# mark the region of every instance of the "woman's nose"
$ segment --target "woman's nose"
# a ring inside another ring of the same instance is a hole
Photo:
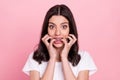
[[[60,29],[56,29],[55,34],[56,36],[57,34],[57,36],[61,34],[61,33]]]

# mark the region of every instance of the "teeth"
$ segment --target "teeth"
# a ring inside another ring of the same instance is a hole
[[[61,41],[61,38],[56,38],[55,42],[56,41]]]
[[[59,38],[55,39],[58,40],[62,40]]]
[[[56,41],[61,41],[61,39],[56,39]]]

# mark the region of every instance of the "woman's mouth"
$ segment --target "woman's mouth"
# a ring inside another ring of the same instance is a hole
[[[55,39],[54,43],[57,44],[61,44],[62,43],[62,39],[61,41],[62,38],[55,38]]]

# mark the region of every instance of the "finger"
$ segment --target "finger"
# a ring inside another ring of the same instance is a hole
[[[54,39],[53,38],[50,42],[50,46],[52,46],[54,41],[56,40]]]
[[[42,39],[42,40],[47,47],[49,44],[48,40],[51,38],[49,35],[45,35]]]
[[[72,45],[73,44],[73,40],[69,35],[68,38],[70,41],[69,40],[68,45]]]
[[[62,38],[64,39],[61,39],[64,44],[65,44],[66,46],[67,42],[66,38]]]
[[[73,39],[73,43],[74,43],[78,40],[77,39],[73,34],[69,34],[69,37],[70,35]]]
[[[51,37],[47,37],[47,39],[46,37],[44,41],[48,47],[49,44],[51,43],[49,41],[47,41],[51,39]]]
[[[73,34],[69,34],[69,37],[70,35],[73,39],[77,39],[76,38]]]
[[[47,39],[48,35],[47,33],[42,39],[43,42],[45,39],[46,37]]]

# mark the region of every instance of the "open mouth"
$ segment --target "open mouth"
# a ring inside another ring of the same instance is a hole
[[[55,39],[54,43],[57,44],[61,44],[62,43],[62,39],[61,41],[62,38],[55,38]]]

